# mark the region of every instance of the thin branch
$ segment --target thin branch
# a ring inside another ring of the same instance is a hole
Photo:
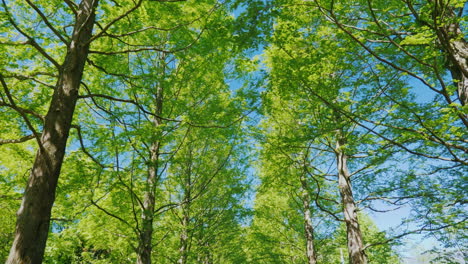
[[[77,125],[72,125],[72,128],[75,128],[77,132],[78,137],[80,144],[80,146],[82,150],[91,160],[97,164],[102,168],[108,168],[110,167],[103,164],[92,155],[86,148],[84,144],[82,135],[81,131],[81,127]]]
[[[129,99],[124,99],[113,97],[108,95],[100,94],[91,94],[88,87],[86,86],[85,86],[89,93],[89,94],[77,96],[81,99],[90,98],[102,98],[118,102],[128,103],[132,104],[136,106],[144,113],[158,118],[162,120],[174,122],[183,122],[175,119],[171,119],[159,116],[151,112],[150,112],[143,108],[143,106],[137,102],[133,100]]]
[[[3,5],[9,21],[15,29],[25,37],[28,39],[28,44],[32,45],[35,49],[54,65],[57,69],[61,70],[61,65],[46,52],[35,40],[35,39],[30,36],[24,31],[20,28],[19,27],[13,19],[11,14],[5,2],[5,0],[2,0]]]
[[[0,145],[8,144],[13,143],[22,143],[35,138],[35,136],[33,135],[28,135],[23,137],[22,137],[18,139],[0,139]]]
[[[123,223],[129,227],[133,230],[135,234],[138,234],[138,232],[132,225],[122,218],[112,213],[100,206],[92,199],[90,201],[92,205],[93,205],[100,210],[106,214],[118,220]]]
[[[105,34],[108,29],[117,22],[122,19],[126,17],[131,13],[137,9],[139,8],[143,1],[142,0],[138,0],[138,2],[130,9],[126,11],[126,12],[119,16],[114,19],[101,29],[101,31],[90,39],[88,43],[88,44],[92,42],[96,39],[100,37],[104,34]]]
[[[69,41],[66,40],[58,30],[54,28],[54,27],[49,21],[47,18],[47,16],[43,14],[41,10],[34,4],[29,0],[26,0],[26,1],[39,15],[47,26],[62,42],[68,46],[69,45]]]
[[[390,238],[383,241],[372,243],[367,244],[364,248],[363,250],[365,250],[371,247],[380,245],[384,245],[396,240],[397,240],[408,235],[414,234],[418,234],[422,232],[431,232],[441,230],[446,228],[455,226],[466,222],[467,218],[455,223],[449,224],[434,228],[428,228],[424,227],[406,232],[396,236]]]
[[[41,141],[40,136],[41,134],[37,132],[27,116],[25,112],[23,109],[17,106],[11,94],[2,74],[0,72],[0,82],[2,85],[4,90],[7,97],[10,102],[11,108],[18,112],[26,123],[28,127],[31,131],[36,139],[37,142],[42,152],[46,155],[47,155],[47,159],[50,163],[50,159],[46,153]],[[47,162],[48,166],[51,164]]]

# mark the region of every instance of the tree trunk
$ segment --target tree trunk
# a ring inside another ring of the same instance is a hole
[[[449,62],[449,67],[454,83],[457,88],[458,95],[460,102],[463,106],[468,104],[468,44],[463,37],[463,33],[458,22],[456,23],[447,23],[444,25],[438,25],[437,35],[442,47],[446,54],[446,57]],[[441,17],[445,16],[445,19],[450,20],[454,20],[458,18],[453,10],[440,7],[435,10],[435,15]]]
[[[183,186],[184,196],[183,203],[181,207],[182,211],[182,217],[181,222],[182,228],[180,236],[180,243],[179,252],[180,256],[177,264],[186,264],[187,262],[190,244],[189,246],[189,235],[190,215],[192,195],[192,169],[191,165],[193,161],[192,158],[192,150],[190,149],[188,157],[186,176]]]
[[[152,143],[150,150],[150,161],[151,163],[148,169],[148,176],[146,184],[147,189],[145,193],[144,197],[141,220],[141,228],[139,240],[139,244],[137,250],[137,264],[151,264],[152,241],[153,229],[154,214],[155,206],[155,198],[156,184],[158,180],[158,169],[159,157],[160,141]]]
[[[156,185],[158,181],[158,170],[159,156],[160,142],[158,141],[152,144],[150,150],[150,159],[151,163],[148,169],[148,176],[146,184],[147,189],[145,193],[143,204],[144,207],[142,213],[142,223],[139,240],[139,244],[137,250],[137,264],[151,264],[152,241],[153,227],[155,204],[155,197]],[[159,122],[156,120],[155,124]]]
[[[338,174],[338,184],[342,202],[345,224],[346,222],[347,234],[347,239],[349,258],[350,264],[367,264],[367,259],[364,250],[362,236],[359,225],[356,207],[352,191],[351,183],[347,165],[347,155],[343,152],[344,140],[339,136],[336,144],[335,153],[337,158]]]
[[[449,44],[451,48],[450,52],[451,64],[450,71],[455,84],[457,88],[458,95],[460,102],[462,106],[468,105],[468,44],[464,39],[450,40]]]
[[[144,196],[142,216],[141,223],[142,223],[137,251],[137,264],[151,264],[152,242],[153,228],[155,205],[155,195],[157,184],[159,180],[158,169],[159,171],[159,162],[161,143],[160,137],[158,138],[151,144],[150,151],[150,163],[148,167],[148,177],[146,181],[146,190]],[[153,124],[155,128],[159,127],[162,123],[161,114],[162,116],[163,100],[163,86],[159,84],[156,91],[155,98],[155,117],[153,117]],[[164,55],[162,59],[164,61]]]
[[[435,30],[436,35],[438,39],[440,49],[443,51],[447,62],[446,66],[451,73],[454,84],[457,88],[457,94],[461,105],[465,105],[468,104],[468,44],[464,38],[463,33],[457,20],[459,17],[458,11],[452,6],[435,4],[431,6],[434,8],[430,13],[433,19],[434,24],[425,23]]]
[[[72,36],[65,59],[60,71],[58,81],[45,120],[39,148],[25,190],[21,206],[17,213],[17,219],[15,236],[7,262],[8,264],[29,263],[37,264],[42,262],[44,252],[49,231],[51,211],[55,198],[55,192],[65,152],[66,144],[78,96],[78,92],[89,49],[89,44],[95,19],[95,10],[98,0],[83,0],[80,4]]]
[[[306,252],[308,264],[317,264],[315,249],[314,248],[314,231],[312,223],[310,208],[310,204],[311,200],[308,190],[308,186],[305,177],[301,176],[302,193],[302,197],[304,216],[303,214],[304,220],[304,226],[306,241]]]
[[[468,105],[468,75],[466,75],[462,73],[460,77],[458,78],[452,73],[453,78],[458,81],[456,82],[458,93],[458,94],[460,101],[463,106]]]
[[[184,214],[182,220],[182,230],[180,236],[180,244],[179,251],[180,255],[179,259],[177,263],[180,264],[185,264],[187,263],[188,251],[188,225],[189,219],[188,214],[189,213],[184,210]]]

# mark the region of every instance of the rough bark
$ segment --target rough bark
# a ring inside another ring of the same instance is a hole
[[[452,78],[457,89],[458,95],[460,102],[463,106],[468,104],[468,44],[463,37],[463,33],[457,20],[461,14],[455,8],[448,6],[441,6],[435,3],[432,15],[434,21],[441,21],[440,24],[436,22],[434,26],[436,30],[437,37],[441,45],[441,49],[445,52]]]
[[[137,249],[137,264],[151,264],[152,242],[155,207],[155,195],[156,189],[159,179],[158,171],[159,169],[159,160],[160,156],[161,140],[158,138],[151,143],[150,152],[150,163],[148,167],[148,177],[146,181],[146,190],[144,195],[142,216],[141,217],[141,223],[142,223],[140,231],[139,242]],[[163,92],[164,90],[162,85],[158,85],[155,95],[155,117],[153,117],[153,124],[156,128],[162,125],[162,121],[161,117],[163,108]]]
[[[461,104],[463,106],[468,104],[468,43],[464,39],[460,39],[461,33],[460,29],[458,25],[452,25],[448,27],[446,35],[448,39],[447,40],[447,49],[448,57],[451,62],[451,66],[449,68],[456,87],[457,87],[458,96]]]
[[[452,69],[454,70],[451,70],[452,78],[457,81],[455,81],[456,87],[457,85],[458,96],[461,103],[464,106],[468,104],[468,75],[464,74],[460,71],[456,69]]]
[[[78,96],[78,92],[89,48],[89,44],[95,19],[95,11],[98,0],[83,0],[80,4],[72,36],[64,62],[61,67],[59,76],[45,120],[39,148],[25,190],[21,206],[17,213],[17,219],[15,236],[7,262],[8,264],[29,263],[37,264],[42,262],[44,251],[49,230],[51,211],[55,198],[56,188],[65,152],[66,144]]]
[[[343,152],[344,140],[338,135],[335,152],[337,158],[338,176],[338,182],[341,199],[343,208],[344,218],[346,224],[347,234],[347,242],[350,264],[367,264],[367,258],[365,254],[362,236],[357,215],[357,210],[352,191],[350,176],[347,165],[347,155]]]
[[[306,242],[306,252],[308,264],[317,264],[317,259],[316,254],[314,246],[314,232],[311,215],[310,208],[311,197],[308,191],[308,187],[305,177],[301,176],[302,193],[302,197],[304,216],[303,214],[304,222],[304,226]]]

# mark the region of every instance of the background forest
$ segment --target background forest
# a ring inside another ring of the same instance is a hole
[[[0,0],[0,261],[10,264],[27,263],[201,263],[205,264],[274,263],[379,263],[468,263],[467,205],[468,139],[468,56],[466,2],[461,0],[202,0],[194,1],[172,0]]]

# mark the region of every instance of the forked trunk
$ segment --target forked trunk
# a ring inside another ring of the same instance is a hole
[[[363,242],[357,215],[357,211],[353,195],[349,172],[347,165],[347,155],[343,152],[344,140],[339,136],[336,144],[335,153],[337,158],[338,174],[338,183],[340,192],[347,232],[347,242],[350,264],[367,264],[367,259],[364,250]]]
[[[98,0],[83,0],[80,4],[72,36],[65,59],[60,71],[58,80],[45,120],[39,148],[25,190],[21,206],[17,213],[15,237],[6,263],[10,264],[27,263],[37,264],[42,262],[50,225],[51,210],[55,199],[56,188],[65,152],[66,145],[78,96],[78,92],[85,64],[89,50],[89,44],[95,19],[95,10]]]

